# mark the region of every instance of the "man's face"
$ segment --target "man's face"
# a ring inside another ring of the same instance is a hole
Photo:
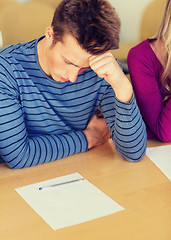
[[[89,58],[91,54],[82,49],[74,38],[70,35],[65,35],[62,42],[58,42],[54,45],[49,45],[46,50],[45,55],[46,53],[46,74],[56,81],[63,82],[69,81],[74,82],[76,81],[78,74],[89,68]]]

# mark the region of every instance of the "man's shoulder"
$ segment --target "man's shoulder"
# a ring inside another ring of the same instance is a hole
[[[37,39],[33,40],[28,42],[11,45],[1,49],[0,52],[0,66],[1,64],[0,70],[1,72],[7,70],[11,72],[16,71],[14,70],[19,70],[23,69],[23,66],[25,66],[29,63],[32,62],[36,63],[36,53],[37,49],[36,47]]]
[[[27,53],[29,51],[33,51],[34,47],[35,49],[36,40],[37,39],[27,42],[23,43],[19,43],[7,46],[1,49],[0,50],[0,56],[5,57],[3,58],[7,58],[14,57],[15,55],[19,55]]]

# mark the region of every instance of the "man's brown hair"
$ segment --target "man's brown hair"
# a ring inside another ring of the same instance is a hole
[[[52,25],[54,33],[54,39],[53,44],[59,41],[62,41],[64,34],[70,34],[76,39],[78,43],[83,49],[92,54],[100,54],[108,50],[113,49],[117,49],[119,46],[120,20],[116,12],[114,7],[106,0],[62,0],[56,9],[54,15],[51,26]]]

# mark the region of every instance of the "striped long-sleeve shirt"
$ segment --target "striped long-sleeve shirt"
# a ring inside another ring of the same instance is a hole
[[[94,71],[90,68],[79,74],[77,79],[74,83],[70,82],[58,82],[53,80],[46,75],[41,68],[38,61],[37,50],[38,39],[26,43],[13,45],[0,50],[0,160],[6,162],[10,168],[23,168],[62,158],[76,153],[83,152],[88,150],[88,143],[83,131],[99,105],[102,111],[110,131],[117,150],[127,161],[139,161],[145,153],[146,145],[146,133],[145,126],[136,103],[134,95],[130,103],[124,103],[119,101],[115,96],[113,89],[103,78],[99,78]]]

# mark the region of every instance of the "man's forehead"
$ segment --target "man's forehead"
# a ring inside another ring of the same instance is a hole
[[[89,57],[92,55],[89,53],[79,45],[77,41],[73,36],[68,34],[63,37],[63,41],[61,43],[64,49],[63,50],[62,54],[65,59],[73,65],[77,67],[80,67],[80,63],[81,65],[85,64],[89,66]]]
[[[72,65],[79,68],[85,67],[83,68],[89,67],[89,58],[88,56],[85,60],[84,58],[84,62],[82,58],[81,57],[79,61],[78,57],[77,60],[70,60],[70,58],[68,56],[64,57],[66,56],[62,56],[63,59],[67,64]]]

